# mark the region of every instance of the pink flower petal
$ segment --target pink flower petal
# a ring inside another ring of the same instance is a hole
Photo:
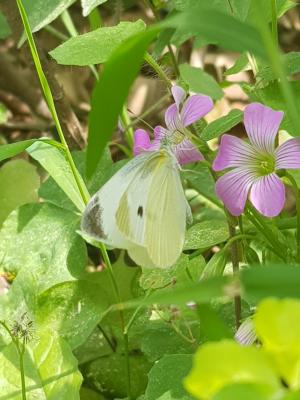
[[[185,93],[184,89],[177,85],[174,85],[171,89],[172,94],[178,109],[179,109],[181,103],[182,103],[186,96],[186,91]]]
[[[167,127],[169,131],[174,131],[181,127],[182,126],[179,115],[178,107],[177,107],[176,103],[175,103],[168,107],[167,111],[166,109],[165,118],[165,122]]]
[[[182,165],[193,162],[195,162],[204,160],[203,156],[198,150],[188,139],[184,139],[180,144],[176,146],[174,151],[177,158],[178,162]]]
[[[188,98],[183,105],[181,112],[181,120],[183,125],[186,126],[190,125],[198,120],[204,116],[213,109],[213,103],[212,99],[208,96],[202,95],[193,95]]]
[[[212,167],[215,171],[219,171],[226,168],[242,166],[246,166],[252,163],[257,157],[257,153],[253,147],[244,141],[232,135],[224,134],[221,139],[221,144],[217,156],[214,161]]]
[[[154,129],[154,136],[155,140],[160,140],[164,138],[168,134],[168,130],[165,128],[161,126],[156,126]]]
[[[276,169],[300,169],[300,139],[298,138],[294,138],[287,141],[277,148],[276,153]]]
[[[143,129],[139,129],[135,131],[134,136],[134,144],[133,148],[134,154],[135,156],[145,151],[149,150],[149,149],[151,145],[150,139],[148,133]]]
[[[244,115],[244,122],[246,130],[252,144],[256,146],[259,150],[270,153],[274,151],[274,146],[275,138],[277,133],[284,114],[282,111],[276,111],[259,103],[252,103],[245,108]]]
[[[225,206],[230,212],[233,216],[239,216],[244,210],[246,202],[250,188],[253,183],[257,178],[252,169],[242,167],[238,167],[232,171],[228,172],[217,180],[216,185],[216,193],[218,197],[222,200]]]
[[[250,200],[256,209],[262,214],[267,217],[274,217],[278,215],[282,210],[284,206],[285,200],[285,189],[284,185],[278,176],[274,173],[258,178],[256,182],[252,186],[250,193]]]

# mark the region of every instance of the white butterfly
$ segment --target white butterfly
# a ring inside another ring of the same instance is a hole
[[[142,153],[130,161],[113,176],[90,200],[84,212],[81,225],[82,231],[93,238],[115,248],[126,249],[131,257],[138,265],[146,267],[168,267],[174,264],[182,252],[185,236],[186,220],[192,218],[190,208],[185,197],[179,174],[180,167],[174,155],[165,148],[158,151]]]

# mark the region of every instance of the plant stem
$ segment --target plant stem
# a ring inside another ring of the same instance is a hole
[[[129,357],[128,334],[125,324],[124,312],[121,308],[119,311],[120,317],[121,327],[123,335],[124,348],[125,362],[126,380],[127,386],[127,395],[129,400],[132,400],[131,389],[130,363]],[[109,274],[115,295],[116,300],[120,305],[122,302],[119,290],[114,274],[112,266],[105,247],[101,242],[99,245],[107,270]]]
[[[88,18],[90,26],[90,29],[93,30],[100,28],[102,25],[102,20],[100,12],[98,8],[96,7],[89,13]]]
[[[169,89],[172,87],[172,82],[165,72],[163,70],[161,67],[151,55],[151,54],[147,52],[144,57],[145,61],[154,69],[157,74],[167,85]]]
[[[22,349],[20,349],[18,341],[18,351],[19,355],[20,371],[21,378],[22,394],[22,400],[26,400],[26,388],[25,379],[24,362],[25,344],[25,338],[23,338]]]
[[[296,237],[297,241],[297,261],[300,262],[300,198],[299,189],[297,185],[297,183],[293,176],[286,172],[285,175],[291,183],[295,199],[296,204],[297,220],[297,233]]]
[[[114,352],[116,351],[116,347],[113,342],[109,337],[107,333],[105,331],[101,326],[99,323],[97,326],[99,330],[102,334],[109,346],[112,350]]]
[[[274,44],[278,47],[278,34],[277,15],[277,0],[271,0],[272,21],[272,32]]]
[[[128,113],[126,104],[124,104],[122,110],[121,116],[120,116],[123,126],[126,127],[124,132],[125,134],[125,136],[128,146],[132,149],[134,141],[134,133],[132,125],[131,120]]]
[[[236,240],[232,240],[237,236],[236,234],[235,221],[235,217],[233,216],[225,209],[225,213],[227,217],[228,226],[231,243],[231,258],[233,273],[234,276],[239,274],[239,250],[238,243]],[[240,325],[241,317],[241,298],[238,294],[234,297],[235,319],[236,329],[238,329]]]

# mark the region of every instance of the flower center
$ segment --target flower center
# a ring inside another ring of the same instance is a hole
[[[264,154],[257,160],[258,162],[258,166],[257,164],[258,170],[258,174],[264,176],[273,173],[275,170],[275,158],[273,155],[265,154]]]

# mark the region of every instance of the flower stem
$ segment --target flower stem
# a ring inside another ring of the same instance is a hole
[[[151,54],[147,52],[144,57],[145,61],[154,69],[157,74],[167,85],[169,89],[172,87],[172,82],[170,79],[157,62],[152,56]]]
[[[293,177],[293,176],[286,172],[285,175],[291,183],[295,199],[296,205],[297,217],[297,233],[296,237],[297,241],[297,261],[300,262],[300,199],[299,188],[298,188],[296,180]]]

